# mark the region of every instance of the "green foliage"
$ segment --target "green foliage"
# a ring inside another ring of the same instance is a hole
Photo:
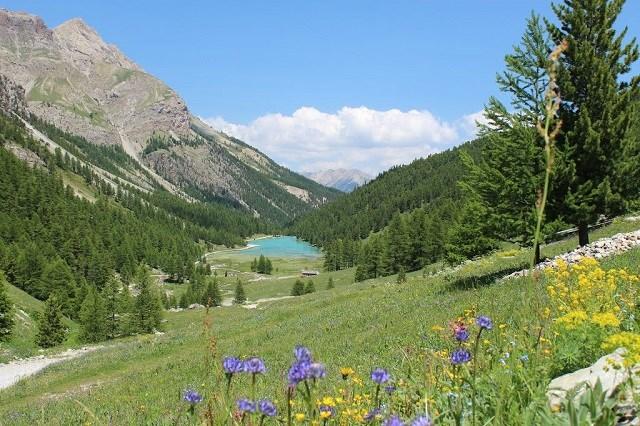
[[[139,333],[151,333],[159,329],[162,317],[162,308],[155,284],[147,269],[142,266],[136,272],[135,283],[138,294],[135,298],[133,310],[133,319],[135,326],[135,331]]]
[[[335,288],[333,277],[329,277],[327,284],[327,290],[331,290],[331,289]]]
[[[303,281],[299,279],[297,279],[294,283],[291,292],[291,296],[301,296],[301,295],[305,294],[305,286]]]
[[[80,337],[83,342],[98,342],[106,339],[107,335],[107,321],[108,317],[104,301],[100,293],[91,285],[85,298],[81,308],[79,318],[81,326],[81,330]]]
[[[247,299],[242,282],[240,279],[238,279],[236,285],[234,292],[234,298],[233,302],[236,304],[244,304],[247,300]]]
[[[313,293],[316,291],[315,286],[313,280],[309,280],[305,286],[304,289],[304,294],[308,294]]]
[[[221,306],[222,302],[222,297],[219,288],[218,283],[216,278],[208,281],[207,287],[203,295],[202,300],[202,305],[210,307]]]
[[[397,275],[397,280],[395,281],[399,284],[406,283],[407,279],[405,270],[401,267]]]
[[[47,300],[44,306],[44,310],[38,319],[38,331],[36,339],[36,342],[40,347],[47,348],[59,345],[65,340],[68,330],[64,323],[61,308],[55,296],[51,295]]]
[[[470,200],[466,204],[459,220],[456,225],[450,229],[445,250],[446,250],[446,259],[451,264],[456,264],[468,259],[485,254],[497,248],[497,241],[490,237],[488,232],[485,231],[487,224],[485,220],[487,215],[486,209],[484,205],[477,201]]]
[[[116,278],[112,276],[107,281],[101,293],[101,297],[104,302],[105,332],[105,338],[112,339],[119,335],[121,331],[120,327],[120,323],[123,312],[119,298],[119,294],[121,290],[121,283]]]
[[[7,288],[8,284],[1,270],[0,272],[0,342],[8,340],[12,333],[15,322],[14,313],[14,307],[12,302],[7,293]]]

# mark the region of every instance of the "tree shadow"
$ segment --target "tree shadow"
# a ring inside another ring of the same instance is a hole
[[[448,281],[447,285],[445,286],[448,291],[455,290],[466,290],[479,288],[493,284],[495,281],[512,273],[525,269],[529,266],[527,263],[523,263],[523,264],[506,268],[480,275],[473,275],[461,277]]]

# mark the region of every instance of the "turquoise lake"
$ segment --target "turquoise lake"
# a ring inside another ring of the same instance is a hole
[[[298,239],[292,236],[282,236],[278,237],[271,237],[246,241],[252,247],[240,252],[245,255],[260,256],[261,254],[268,257],[281,258],[289,257],[292,258],[309,258],[321,256],[321,253],[319,249],[304,241]]]

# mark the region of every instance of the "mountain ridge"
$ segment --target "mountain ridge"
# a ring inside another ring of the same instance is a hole
[[[336,169],[330,169],[319,171],[302,173],[304,175],[321,184],[326,186],[335,188],[343,192],[350,192],[363,185],[374,178],[372,176],[358,169],[352,169],[338,168]]]

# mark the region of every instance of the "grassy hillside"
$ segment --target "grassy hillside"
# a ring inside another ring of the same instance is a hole
[[[352,367],[364,380],[373,367],[384,366],[396,377],[406,377],[413,384],[428,390],[428,383],[422,375],[424,355],[445,342],[437,330],[448,325],[453,318],[466,316],[470,311],[491,314],[496,328],[487,338],[495,345],[510,344],[501,324],[512,334],[527,330],[541,303],[545,301],[545,281],[534,283],[525,278],[494,283],[495,278],[525,264],[530,254],[524,250],[519,253],[499,253],[426,278],[420,273],[408,274],[407,284],[397,285],[393,278],[370,280],[358,284],[338,285],[336,289],[262,305],[252,310],[236,307],[214,309],[210,317],[214,340],[210,341],[203,334],[204,311],[188,311],[166,314],[166,334],[124,339],[105,346],[102,350],[57,366],[0,394],[0,420],[14,424],[44,424],[55,418],[59,424],[89,422],[176,424],[197,424],[197,419],[186,415],[186,406],[180,399],[181,392],[188,387],[198,388],[208,399],[220,394],[225,379],[215,373],[223,355],[262,356],[268,368],[265,378],[258,379],[258,396],[274,397],[282,405],[285,379],[283,375],[292,360],[291,350],[295,344],[309,345],[317,359],[327,364],[327,377],[320,382],[319,395],[343,385],[339,367]],[[640,273],[640,249],[603,261],[605,269],[626,268],[633,273]],[[622,221],[596,232],[601,236],[637,228],[637,223]],[[575,239],[545,246],[544,253],[550,255],[575,247]],[[249,391],[249,378],[243,376],[234,388],[233,395],[240,396]],[[213,343],[214,365],[207,364]],[[544,399],[542,387],[536,391]]]

